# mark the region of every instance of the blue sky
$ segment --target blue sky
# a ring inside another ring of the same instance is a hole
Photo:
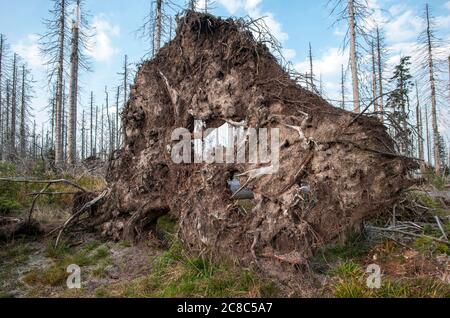
[[[308,0],[217,0],[212,13],[222,16],[250,16],[254,18],[264,16],[268,25],[283,45],[286,58],[290,60],[301,73],[307,71],[306,59],[309,42],[312,42],[316,73],[322,75],[326,94],[331,98],[336,98],[340,79],[341,64],[347,64],[347,54],[341,51],[344,27],[332,27],[333,18],[329,16],[329,10],[326,6],[327,0],[312,1]],[[139,62],[146,53],[149,46],[145,41],[136,37],[135,33],[149,9],[150,0],[86,0],[86,7],[92,15],[90,21],[96,28],[96,35],[90,53],[93,69],[92,73],[82,74],[81,84],[83,89],[80,99],[80,110],[87,106],[87,96],[92,89],[100,106],[104,97],[104,86],[108,85],[113,95],[113,87],[120,83],[120,77],[117,73],[121,71],[124,55],[128,54],[132,62]],[[0,0],[0,32],[6,35],[11,48],[22,56],[32,69],[36,82],[36,93],[33,103],[38,123],[47,119],[42,109],[46,105],[48,97],[45,75],[46,70],[39,55],[36,35],[44,32],[42,20],[47,17],[51,2],[47,0]],[[417,36],[423,27],[421,20],[425,2],[409,0],[368,0],[376,12],[376,18],[381,22],[385,31],[390,53],[388,66],[398,62],[400,55],[412,54]],[[438,21],[439,35],[446,39],[450,39],[450,0],[428,0]],[[442,129],[447,130],[445,118],[441,120]],[[183,5],[185,1],[176,0],[176,4]]]

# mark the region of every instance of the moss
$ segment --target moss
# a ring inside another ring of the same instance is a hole
[[[68,276],[68,273],[59,266],[58,265],[54,265],[46,269],[34,269],[28,273],[24,276],[23,281],[29,285],[33,286],[37,286],[39,285],[57,287],[55,286],[60,286],[64,283]]]
[[[422,253],[429,255],[434,255],[445,254],[450,255],[450,248],[448,245],[441,243],[433,241],[432,239],[427,237],[422,237],[424,238],[419,238],[414,241],[413,246],[414,248]]]

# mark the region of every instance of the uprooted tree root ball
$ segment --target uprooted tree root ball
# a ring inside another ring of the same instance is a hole
[[[379,119],[361,116],[333,107],[320,97],[299,86],[280,65],[264,44],[258,42],[243,22],[190,12],[178,20],[177,36],[152,59],[141,66],[123,117],[125,137],[123,149],[115,153],[108,168],[107,179],[111,192],[99,212],[104,234],[127,239],[136,239],[162,215],[170,214],[179,221],[179,237],[187,247],[237,259],[243,264],[259,263],[265,269],[274,264],[301,265],[320,247],[340,239],[348,232],[359,227],[364,219],[373,217],[397,201],[403,189],[410,186],[409,171],[416,168],[416,162],[395,153],[394,144]],[[246,127],[265,128],[278,128],[280,132],[280,170],[274,174],[252,173],[265,166],[250,164],[175,164],[171,158],[172,132],[181,126],[194,133],[194,120],[201,120],[207,129],[227,124],[245,123]],[[227,183],[235,175],[241,175],[241,184],[248,184],[254,195],[254,209],[246,211],[233,197]]]

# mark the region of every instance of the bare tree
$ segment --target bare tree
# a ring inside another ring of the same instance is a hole
[[[6,115],[5,122],[5,128],[4,126],[5,131],[4,136],[5,134],[4,141],[4,146],[6,149],[6,154],[5,158],[10,159],[10,119],[11,99],[11,92],[10,87],[11,89],[10,81],[8,78],[6,81],[6,107],[5,111]]]
[[[424,141],[423,135],[423,131],[422,112],[420,103],[419,92],[417,81],[415,86],[416,90],[416,127],[418,134],[417,140],[419,141],[417,142],[418,148],[418,155],[419,159],[424,160],[424,145],[423,141]]]
[[[345,93],[345,76],[344,65],[341,65],[341,108],[343,109],[347,108],[345,106],[346,102]]]
[[[312,49],[311,42],[309,42],[309,62],[310,66],[309,79],[310,90],[313,91],[315,90],[314,85],[314,77],[313,60]]]
[[[429,116],[428,107],[425,107],[425,121],[426,135],[427,153],[427,160],[430,165],[432,164],[432,159],[431,148],[432,150],[431,143],[431,139],[429,125]]]
[[[352,73],[353,93],[353,103],[354,107],[353,108],[354,112],[360,112],[360,104],[359,87],[358,72],[357,55],[356,40],[357,42],[356,35],[356,20],[355,13],[354,0],[348,0],[349,19],[350,41],[350,60]]]
[[[6,47],[5,42],[5,38],[3,34],[0,34],[0,160],[3,160],[4,152],[3,154],[4,148],[4,135],[3,114],[3,110],[4,112],[3,105],[3,70],[5,57]]]
[[[384,101],[384,95],[383,80],[384,66],[384,62],[383,55],[385,55],[386,51],[384,47],[384,39],[381,31],[379,27],[377,27],[376,30],[376,49],[377,53],[378,81],[378,87],[379,93],[377,101],[378,101],[378,108],[380,112],[380,117],[383,121]]]
[[[22,67],[22,73],[21,96],[20,119],[20,157],[25,160],[26,156],[27,143],[28,133],[27,135],[28,127],[27,122],[30,115],[30,100],[32,96],[32,80],[30,77],[30,72],[24,64]]]
[[[76,140],[77,132],[77,105],[79,93],[78,80],[80,67],[88,72],[90,70],[88,57],[84,52],[87,48],[87,43],[90,36],[88,28],[87,14],[83,7],[83,2],[80,0],[76,0],[75,16],[72,22],[72,35],[71,42],[70,65],[69,101],[68,124],[68,160],[69,164],[75,164],[77,156],[76,152],[77,146]]]
[[[361,104],[359,70],[359,64],[360,56],[358,48],[361,50],[365,50],[364,45],[370,44],[371,38],[368,25],[372,12],[367,0],[329,0],[328,4],[333,3],[334,4],[330,14],[338,16],[334,24],[337,24],[343,21],[348,24],[348,29],[344,41],[344,48],[349,47],[350,54],[349,59],[352,76],[353,108],[353,112],[360,112]]]
[[[93,152],[96,157],[97,155],[97,141],[98,123],[98,106],[96,106],[95,109],[95,120],[94,141]]]
[[[431,121],[433,145],[433,149],[435,169],[436,174],[440,174],[442,166],[442,160],[440,150],[440,136],[438,123],[437,106],[436,75],[435,61],[436,57],[435,52],[441,44],[441,41],[436,37],[434,29],[434,18],[431,16],[428,3],[426,4],[425,11],[425,17],[424,17],[426,28],[419,37],[419,43],[421,43],[419,58],[423,68],[428,74],[428,81],[431,106]]]
[[[16,148],[16,136],[17,102],[17,84],[18,78],[17,55],[18,54],[14,53],[13,64],[13,70],[11,98],[11,112],[10,141],[9,139],[10,146],[9,155],[11,161],[15,160],[17,155]]]
[[[129,82],[131,73],[129,67],[130,69],[130,64],[128,61],[128,57],[126,54],[124,57],[124,63],[122,73],[118,74],[122,76],[122,81],[123,101],[123,106],[122,106],[124,109],[128,100],[129,84]],[[116,126],[116,133],[118,137],[118,144],[120,148],[121,142],[120,126]],[[122,131],[122,135],[126,134],[124,133],[126,132]],[[124,136],[121,138],[124,139]]]
[[[53,4],[53,7],[50,12],[51,17],[43,22],[48,32],[40,37],[41,48],[41,52],[47,57],[47,64],[49,67],[49,81],[51,81],[56,72],[56,85],[55,108],[55,162],[58,166],[63,164],[63,149],[62,126],[62,114],[63,92],[63,83],[65,66],[66,36],[68,31],[66,26],[67,6],[67,0],[52,0]]]
[[[155,31],[155,44],[154,42],[155,54],[156,52],[157,54],[160,49],[161,45],[162,25],[162,0],[156,0],[156,12]]]
[[[116,104],[115,123],[115,128],[114,141],[115,147],[116,149],[120,148],[120,144],[119,137],[120,139],[119,126],[119,117],[120,109],[119,105],[120,101],[120,86],[117,87],[116,100]]]
[[[94,115],[93,110],[94,96],[92,91],[91,90],[90,99],[90,155],[91,157],[95,155],[95,147],[93,141],[93,136],[94,132],[93,130],[94,126],[93,125],[93,121]]]
[[[379,111],[378,93],[377,86],[377,80],[378,82],[377,73],[376,59],[375,50],[375,44],[373,41],[371,44],[371,49],[372,67],[371,72],[372,70],[372,101],[373,99],[374,109],[375,113]]]
[[[85,129],[85,112],[83,109],[82,114],[82,120],[81,137],[81,160],[84,160],[86,157],[86,138]]]
[[[79,58],[79,43],[80,13],[80,2],[77,0],[76,19],[72,21],[72,35],[71,44],[70,67],[69,99],[70,100],[69,109],[68,134],[68,154],[67,152],[68,163],[72,165],[76,163],[76,149],[77,121],[77,111],[78,89],[78,80]],[[82,157],[84,160],[84,152]],[[83,115],[84,117],[84,110]]]

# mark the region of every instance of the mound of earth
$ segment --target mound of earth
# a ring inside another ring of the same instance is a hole
[[[265,45],[256,41],[249,24],[231,19],[226,20],[194,12],[188,12],[178,20],[177,36],[152,59],[141,65],[123,116],[124,147],[114,155],[108,169],[107,179],[111,192],[100,211],[104,234],[129,239],[138,239],[163,215],[169,214],[179,221],[179,236],[186,247],[209,252],[213,255],[230,257],[244,264],[257,263],[263,265],[284,264],[288,266],[304,264],[316,249],[342,238],[351,230],[358,229],[364,220],[375,216],[397,201],[403,189],[410,186],[409,172],[416,167],[416,163],[395,153],[394,144],[379,119],[360,116],[332,106],[320,97],[302,87],[292,79]],[[279,170],[267,175],[267,164],[238,163],[234,164],[175,163],[171,155],[178,142],[172,140],[172,133],[178,128],[185,128],[196,138],[196,120],[201,121],[204,129],[216,128],[224,125],[279,129],[280,147],[270,152],[279,151]],[[240,183],[252,191],[254,198],[250,210],[234,199],[227,183],[238,174]]]

